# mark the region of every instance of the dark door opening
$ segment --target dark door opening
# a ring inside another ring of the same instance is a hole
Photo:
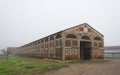
[[[80,58],[84,60],[84,59],[88,59],[86,60],[91,59],[91,42],[85,41],[80,41]]]

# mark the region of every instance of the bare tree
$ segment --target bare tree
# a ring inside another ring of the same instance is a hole
[[[1,52],[0,54],[0,58],[2,56]]]
[[[10,56],[10,51],[9,51],[6,49],[1,49],[1,54],[2,56],[6,56],[8,59],[9,54]]]

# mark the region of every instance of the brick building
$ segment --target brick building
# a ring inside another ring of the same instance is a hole
[[[96,30],[86,23],[84,23],[79,25],[63,30],[58,32],[45,37],[29,43],[24,45],[20,47],[15,50],[15,53],[18,55],[33,56],[43,58],[55,59],[64,60],[75,60],[84,59],[82,60],[87,59],[103,59],[104,57],[104,38],[103,38],[104,36]]]

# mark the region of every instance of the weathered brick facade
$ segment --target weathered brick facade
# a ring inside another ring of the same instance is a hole
[[[89,25],[86,23],[82,24],[81,24],[59,32],[48,36],[38,40],[32,42],[20,47],[15,50],[15,54],[19,55],[32,56],[43,58],[57,59],[62,60],[71,60],[88,59],[103,59],[104,57],[104,53],[103,55],[104,49],[104,39],[102,34],[97,31]]]

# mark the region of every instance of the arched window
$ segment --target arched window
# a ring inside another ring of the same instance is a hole
[[[87,36],[82,36],[81,39],[88,40],[89,40],[91,39]]]
[[[51,35],[50,40],[54,40],[54,37],[52,36]]]
[[[65,37],[68,38],[78,38],[73,34],[69,34]]]
[[[41,43],[44,43],[44,39],[43,40],[42,38]]]
[[[40,40],[38,40],[38,44],[40,44]]]
[[[43,48],[45,48],[45,44],[43,44]]]
[[[50,47],[52,47],[52,43],[50,41]]]
[[[52,47],[54,47],[54,42],[52,42]]]
[[[45,42],[49,41],[48,40],[48,38],[45,38]]]
[[[56,46],[58,46],[58,40],[56,40]]]
[[[46,45],[46,48],[48,48],[48,42]]]
[[[101,38],[99,37],[95,37],[94,40],[102,41],[101,40]]]
[[[32,44],[34,45],[34,41]]]
[[[61,34],[57,34],[56,36],[56,40],[57,39],[62,37]]]
[[[62,40],[60,38],[59,42],[59,46],[62,46]]]
[[[37,41],[33,42],[36,44],[37,44]]]
[[[65,46],[71,46],[71,41],[70,40],[66,40],[65,42]]]
[[[76,40],[73,40],[72,43],[73,46],[77,46],[78,44]]]

